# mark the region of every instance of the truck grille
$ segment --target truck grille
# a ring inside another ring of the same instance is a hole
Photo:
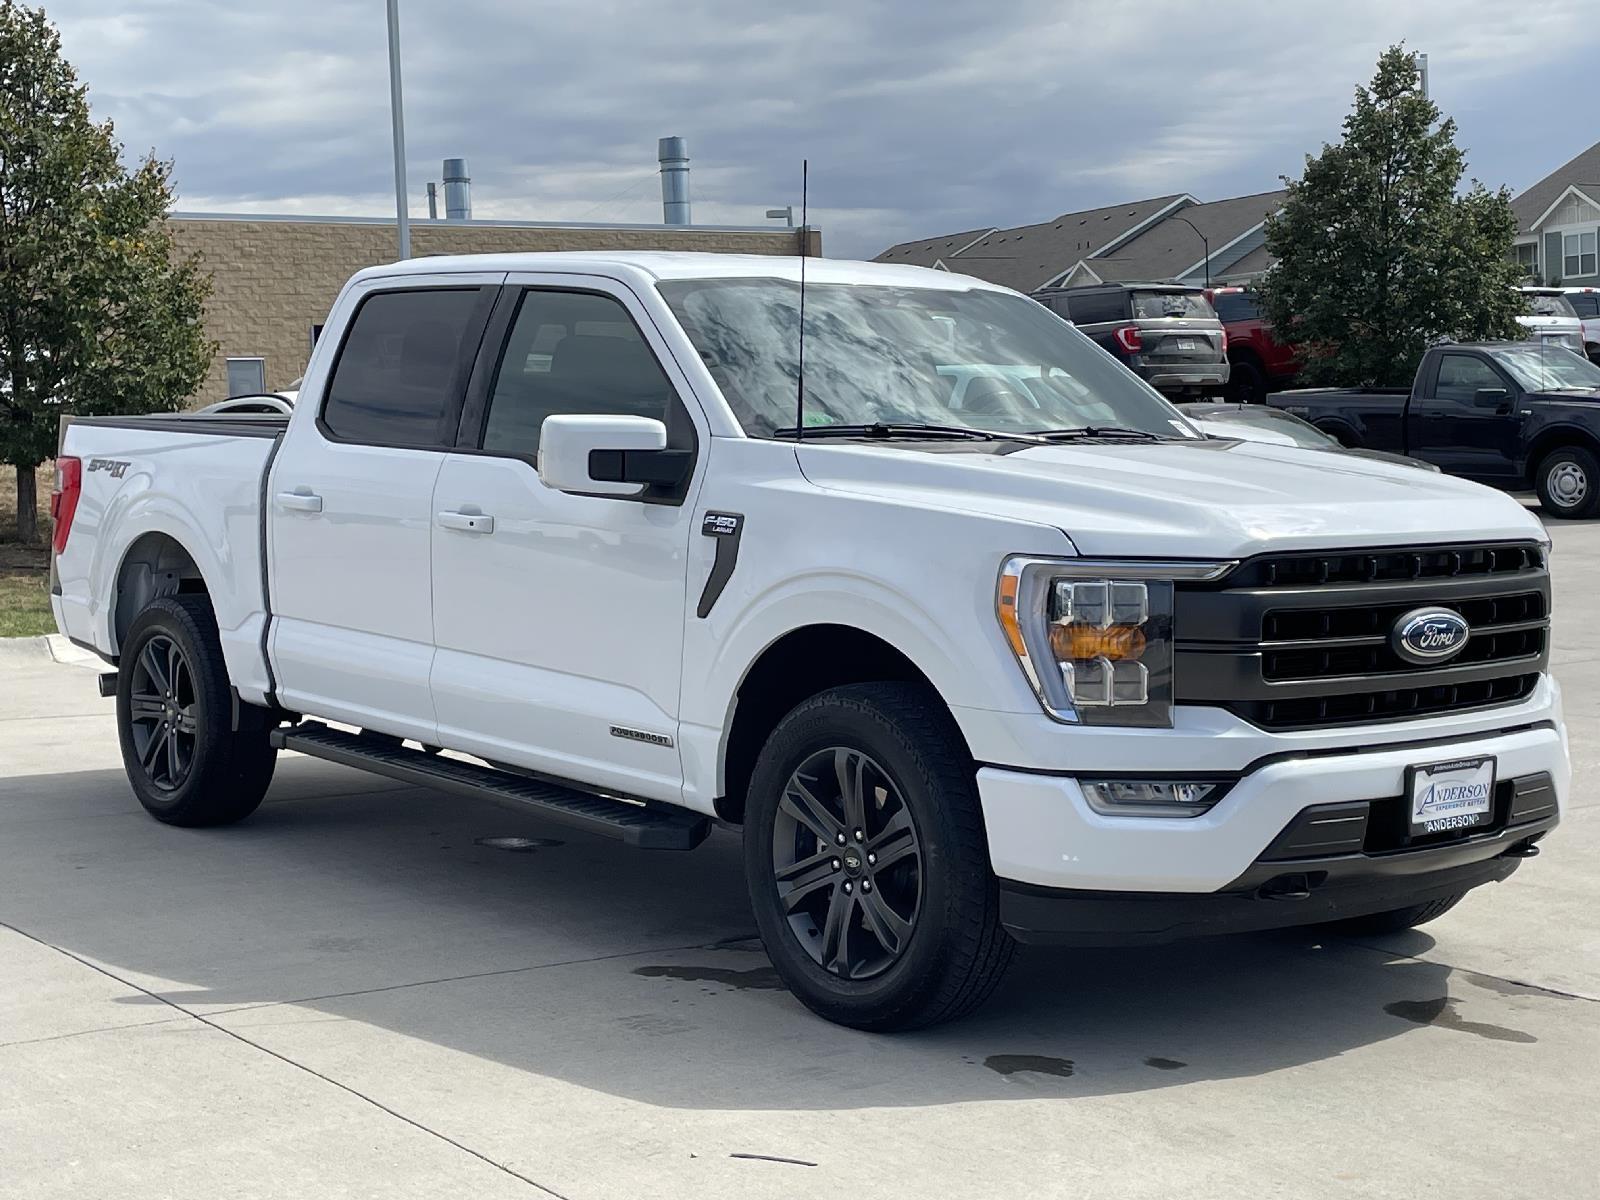
[[[1531,694],[1548,662],[1549,580],[1541,547],[1527,544],[1492,544],[1260,556],[1243,562],[1219,582],[1180,585],[1175,619],[1177,702],[1225,707],[1260,727],[1277,730],[1407,719],[1517,702]],[[1442,606],[1462,615],[1471,631],[1462,651],[1443,662],[1419,665],[1403,658],[1391,647],[1390,635],[1402,615],[1423,606]]]

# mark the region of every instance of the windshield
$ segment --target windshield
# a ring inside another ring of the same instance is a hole
[[[1203,293],[1183,291],[1139,291],[1133,293],[1132,300],[1135,318],[1145,319],[1164,318],[1198,318],[1215,319],[1216,313]]]
[[[1544,317],[1569,317],[1576,318],[1577,312],[1565,295],[1557,294],[1525,294],[1532,315]]]
[[[1083,335],[1031,299],[994,291],[807,283],[804,426],[936,423],[1001,434],[1116,425],[1164,437],[1198,437],[1168,402]],[[665,281],[658,286],[749,436],[766,437],[795,426],[800,288],[793,282],[768,277]]]
[[[1488,352],[1493,359],[1508,370],[1521,386],[1530,391],[1561,390],[1600,391],[1600,368],[1582,356],[1570,350],[1527,345],[1492,349]]]

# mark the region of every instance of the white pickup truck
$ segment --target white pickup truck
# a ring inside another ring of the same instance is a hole
[[[132,789],[157,819],[181,825],[232,823],[259,805],[281,748],[457,793],[524,802],[554,819],[650,848],[693,848],[716,821],[741,828],[753,915],[776,970],[803,1002],[829,1019],[872,1030],[908,1028],[962,1015],[992,992],[1018,941],[1084,945],[1338,921],[1395,930],[1437,917],[1471,888],[1507,877],[1557,822],[1571,780],[1558,687],[1549,673],[1549,542],[1518,502],[1472,483],[1367,459],[1200,436],[1169,402],[1032,299],[958,274],[810,259],[802,298],[800,259],[593,253],[423,259],[360,272],[336,301],[291,414],[71,419],[59,450],[53,605],[62,632],[105,657]]]

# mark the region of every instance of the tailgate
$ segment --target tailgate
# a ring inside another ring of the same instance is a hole
[[[1147,359],[1159,363],[1217,364],[1225,360],[1222,330],[1213,322],[1185,319],[1156,319],[1137,322]]]

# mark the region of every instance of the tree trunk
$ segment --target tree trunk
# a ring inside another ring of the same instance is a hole
[[[16,528],[18,540],[24,544],[35,544],[38,539],[36,472],[34,467],[16,466]]]

